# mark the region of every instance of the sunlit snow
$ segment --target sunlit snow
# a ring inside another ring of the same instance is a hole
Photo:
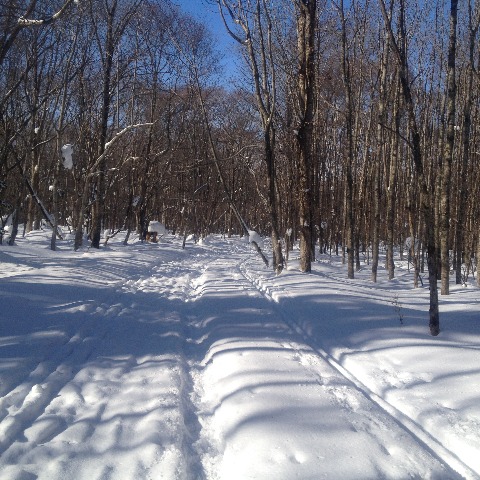
[[[451,285],[451,296],[441,298],[441,334],[432,338],[428,332],[428,288],[412,289],[413,279],[404,262],[396,258],[396,278],[389,283],[386,272],[380,268],[378,284],[371,284],[368,264],[349,281],[340,257],[321,255],[313,265],[311,274],[299,273],[296,250],[290,253],[288,267],[279,277],[267,269],[246,239],[213,237],[181,247],[183,239],[166,234],[155,244],[134,240],[124,247],[121,232],[103,248],[74,251],[70,241],[58,240],[58,251],[48,250],[50,232],[37,231],[18,239],[15,246],[0,245],[0,480],[38,479],[42,480],[159,479],[173,480],[316,479],[480,479],[480,292],[471,282],[467,287]]]
[[[150,221],[148,227],[148,232],[153,233],[151,232],[155,232],[161,235],[167,234],[166,233],[166,229],[164,225],[160,222],[156,221]]]
[[[249,241],[250,243],[254,242],[258,245],[261,246],[263,242],[261,237],[256,231],[250,230],[248,231],[249,235]]]

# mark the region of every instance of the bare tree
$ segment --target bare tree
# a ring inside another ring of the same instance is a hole
[[[354,258],[355,252],[354,248],[355,242],[355,229],[353,205],[354,195],[353,174],[354,152],[354,129],[353,120],[354,113],[352,87],[352,83],[347,41],[347,28],[343,0],[340,0],[338,8],[341,23],[342,73],[345,95],[346,110],[345,117],[345,125],[347,141],[346,167],[345,194],[344,198],[345,202],[345,236],[347,251],[347,258],[348,278],[354,278]]]
[[[379,0],[380,6],[389,37],[393,53],[396,58],[399,70],[399,74],[403,97],[408,116],[413,160],[420,185],[422,210],[426,228],[427,259],[428,265],[430,294],[429,325],[431,335],[436,336],[440,332],[437,278],[437,266],[436,262],[437,252],[435,237],[435,219],[433,203],[433,196],[430,191],[424,171],[424,164],[414,100],[412,94],[409,64],[405,48],[398,42],[393,30],[391,19],[388,15],[384,0]],[[402,32],[405,28],[405,8],[404,1],[400,0],[400,16],[399,27]]]
[[[221,16],[228,32],[245,51],[253,82],[257,108],[261,118],[263,133],[264,159],[267,173],[268,195],[268,206],[270,214],[271,233],[273,252],[273,268],[277,274],[281,273],[284,267],[284,262],[280,238],[278,212],[275,146],[276,81],[275,62],[273,56],[273,29],[270,8],[265,0],[260,0],[235,2],[224,0],[217,0]],[[241,32],[234,32],[227,19],[227,14],[233,24],[239,26]]]
[[[120,4],[121,0],[106,1],[102,12],[105,22],[103,39],[99,35],[100,26],[96,29],[97,43],[102,65],[101,75],[102,85],[99,130],[98,158],[96,162],[98,170],[96,177],[96,197],[91,235],[92,247],[99,248],[104,214],[106,159],[105,150],[109,134],[109,123],[112,104],[112,73],[114,65],[114,55],[120,44],[124,32],[138,8],[142,0],[137,0],[131,3],[123,9],[124,5]],[[91,18],[94,22],[99,14],[93,10],[94,0],[91,0]]]
[[[380,180],[381,174],[382,164],[385,154],[385,131],[384,126],[386,123],[386,109],[387,69],[389,55],[388,36],[383,47],[383,51],[381,55],[379,78],[378,120],[376,135],[376,155],[375,159],[373,184],[374,206],[374,211],[372,243],[372,281],[376,283],[378,270],[379,258],[380,228],[381,210],[380,206],[381,198]]]
[[[181,38],[172,38],[180,56],[179,60],[183,65],[187,69],[192,88],[200,106],[201,114],[206,132],[208,144],[218,178],[221,185],[229,207],[233,212],[239,223],[243,234],[250,236],[251,232],[235,201],[221,166],[221,161],[213,135],[212,128],[204,96],[205,92],[204,84],[213,71],[214,63],[211,46],[206,31],[185,18],[184,31],[189,32]],[[270,264],[255,239],[250,238],[250,241],[262,259],[266,266]],[[192,28],[195,28],[195,34],[192,36]]]
[[[7,54],[22,30],[28,27],[50,25],[61,17],[68,9],[71,4],[76,2],[73,0],[66,0],[64,4],[54,13],[44,18],[35,19],[30,17],[36,12],[37,0],[30,0],[28,4],[25,7],[25,12],[19,17],[15,16],[16,7],[12,2],[7,8],[7,13],[3,33],[0,40],[0,66],[1,66]]]
[[[316,44],[315,37],[318,9],[316,0],[292,0],[295,8],[297,42],[296,46],[297,60],[297,85],[295,103],[295,118],[294,145],[298,160],[298,193],[300,248],[300,268],[302,272],[310,272],[312,262],[314,258],[313,237],[314,219],[312,194],[313,150],[313,138],[315,111],[315,52]]]
[[[468,173],[468,166],[473,152],[471,147],[472,135],[472,119],[473,107],[474,79],[476,71],[475,64],[475,46],[477,43],[477,37],[480,25],[480,12],[476,3],[468,0],[468,30],[467,61],[464,84],[463,96],[464,100],[463,113],[463,125],[461,139],[463,149],[458,171],[458,192],[457,209],[455,229],[455,246],[454,263],[456,274],[456,283],[460,285],[463,281],[462,276],[462,264],[464,260],[467,265],[470,263],[470,252],[467,248],[465,221],[468,204],[468,182],[464,181]],[[480,278],[477,273],[478,284],[480,285]]]

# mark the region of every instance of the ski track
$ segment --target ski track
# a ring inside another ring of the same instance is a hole
[[[265,310],[273,309],[273,315],[283,322],[291,340],[278,343],[284,353],[278,354],[288,356],[305,369],[304,380],[298,379],[300,389],[303,382],[323,386],[337,404],[345,411],[354,431],[361,431],[375,441],[376,432],[390,428],[394,424],[399,426],[412,437],[415,443],[419,444],[438,459],[440,466],[444,461],[441,455],[447,453],[446,450],[433,449],[430,442],[408,423],[407,418],[385,404],[364,386],[353,376],[316,345],[311,336],[293,321],[287,319],[288,314],[280,308],[273,299],[272,292],[262,281],[249,275],[246,266],[249,260],[237,259],[231,256],[227,259],[222,258],[212,263],[206,271],[210,269],[216,274],[216,279],[206,280],[204,294],[209,295],[207,285],[211,283],[210,291],[215,292],[214,284],[226,295],[228,287],[238,290],[251,297],[259,296],[265,300]],[[202,377],[197,375],[196,400],[200,418],[205,434],[199,443],[199,447],[203,447],[203,462],[208,478],[224,478],[221,473],[221,466],[228,453],[229,431],[227,418],[224,419],[221,412],[225,401],[239,394],[234,390],[224,398],[208,399],[208,393],[202,386]],[[209,333],[211,347],[201,365],[204,369],[210,365],[215,356],[229,350],[228,336],[216,338],[214,326]],[[309,454],[299,451],[284,454],[290,462],[300,465],[306,461]],[[383,449],[386,455],[393,455],[397,448],[396,443],[406,435],[396,434],[389,445],[378,445],[379,449]],[[371,416],[371,401],[382,412],[385,419],[376,422],[376,418]],[[460,462],[453,462],[453,454],[448,452],[450,464],[464,473],[469,469]],[[247,351],[252,348],[251,343],[247,341],[237,349]],[[457,478],[456,474],[446,469],[444,478]],[[253,395],[262,388],[252,386],[251,391]],[[233,287],[224,283],[230,283],[232,276],[236,283]],[[268,475],[274,475],[274,468]],[[378,472],[379,477],[385,473]],[[264,337],[269,338],[266,331]],[[279,465],[284,458],[278,460]],[[203,336],[202,342],[208,337]],[[225,275],[220,269],[225,270]]]
[[[45,357],[28,376],[27,378],[6,395],[0,399],[0,409],[2,420],[0,424],[0,455],[5,453],[19,435],[30,427],[43,413],[50,402],[58,393],[76,375],[75,366],[87,361],[93,349],[94,338],[104,339],[106,331],[100,332],[93,324],[92,319],[87,319],[80,330],[57,349],[53,350],[51,354]],[[117,306],[104,304],[96,307],[94,313],[104,312],[110,315],[117,310]]]
[[[120,474],[123,478],[140,479],[155,478],[202,479],[200,462],[192,446],[197,438],[199,427],[190,399],[191,380],[188,365],[182,352],[185,320],[174,313],[170,328],[159,336],[166,338],[171,351],[170,355],[111,355],[112,345],[116,338],[116,331],[125,316],[128,321],[134,314],[136,304],[122,303],[122,297],[126,292],[132,299],[138,295],[155,294],[159,299],[180,300],[195,298],[195,293],[185,289],[184,283],[178,281],[178,275],[190,276],[195,270],[186,268],[180,272],[178,268],[178,255],[173,254],[170,261],[157,265],[153,257],[152,267],[144,266],[143,275],[135,279],[116,280],[101,304],[76,305],[76,309],[84,311],[85,318],[76,332],[43,356],[29,373],[0,398],[0,458],[3,466],[0,470],[0,479],[5,480],[38,478],[24,465],[37,464],[43,466],[39,478],[114,479]],[[85,464],[82,457],[104,455],[107,465]],[[63,458],[50,468],[49,459],[59,456]],[[129,463],[127,451],[132,451],[132,463],[126,471],[123,467]]]
[[[315,357],[328,363],[348,382],[352,384],[362,395],[377,406],[398,425],[415,438],[417,442],[438,459],[440,463],[445,463],[453,470],[457,472],[464,478],[474,480],[480,477],[453,452],[435,438],[419,424],[386,400],[375,393],[363,383],[349,370],[342,365],[339,359],[335,358],[319,346],[317,341],[311,335],[306,328],[294,320],[293,312],[288,312],[278,306],[278,294],[284,292],[275,291],[259,277],[254,277],[248,273],[247,265],[248,259],[239,263],[239,270],[255,289],[270,302],[275,305],[276,314],[295,332],[300,335],[307,346],[312,349],[310,353],[299,352],[299,361],[306,364],[314,364],[318,361]],[[347,286],[354,286],[366,291],[374,291],[378,297],[378,287],[369,286],[357,281],[350,281],[345,278],[322,272],[320,275],[325,279]],[[331,392],[348,408],[355,410],[355,405],[351,404],[351,399],[336,391]],[[385,296],[381,297],[385,302]]]

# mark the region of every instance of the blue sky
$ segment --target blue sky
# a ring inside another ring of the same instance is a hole
[[[178,5],[181,9],[206,25],[211,32],[213,36],[218,49],[224,57],[223,63],[225,67],[225,72],[227,76],[235,75],[235,62],[232,57],[235,55],[233,51],[235,43],[227,34],[218,10],[217,3],[213,0],[171,0],[174,4]]]

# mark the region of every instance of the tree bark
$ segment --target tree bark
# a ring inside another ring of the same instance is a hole
[[[104,153],[107,140],[108,123],[112,96],[111,89],[111,81],[113,62],[113,56],[115,51],[116,45],[114,30],[114,25],[113,25],[117,7],[117,0],[114,0],[111,7],[106,4],[107,14],[107,20],[106,35],[104,49],[104,57],[102,77],[102,104],[100,120],[100,135],[98,153],[99,158]],[[106,184],[105,180],[106,158],[104,155],[98,165],[97,188],[92,220],[91,245],[94,248],[100,248],[101,231],[103,222],[105,204],[104,199]]]
[[[395,79],[395,94],[393,108],[392,119],[394,123],[393,128],[393,134],[391,137],[391,142],[389,172],[387,183],[387,196],[386,217],[387,237],[386,241],[387,247],[387,267],[389,281],[395,277],[394,248],[395,239],[394,235],[395,231],[395,214],[397,198],[397,185],[398,177],[397,173],[398,165],[400,125],[400,94],[397,76]]]
[[[297,116],[297,126],[294,136],[299,168],[298,177],[299,219],[300,255],[300,270],[306,273],[311,271],[311,265],[314,258],[312,250],[313,227],[312,174],[313,162],[312,158],[313,152],[313,128],[315,108],[315,32],[317,13],[317,0],[294,0],[297,13],[296,27],[297,31],[297,56],[298,60],[297,103],[298,107]]]
[[[472,118],[473,98],[472,94],[473,88],[475,65],[474,57],[475,51],[477,33],[480,25],[480,17],[478,14],[474,20],[473,15],[471,1],[469,1],[468,9],[469,13],[468,25],[469,29],[469,45],[468,54],[467,76],[464,95],[465,99],[463,114],[463,118],[462,141],[463,149],[461,162],[459,166],[458,179],[458,196],[457,215],[455,229],[455,260],[456,284],[462,284],[462,271],[461,271],[464,255],[467,256],[465,237],[466,233],[465,222],[467,206],[467,183],[464,179],[468,172],[468,165],[471,153],[470,144],[471,140]],[[465,259],[466,263],[470,263],[470,252],[468,252],[468,258]]]

